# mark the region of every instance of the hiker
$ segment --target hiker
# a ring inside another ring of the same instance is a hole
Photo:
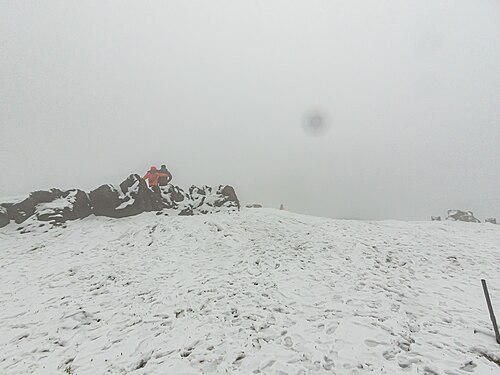
[[[143,178],[148,181],[149,187],[155,192],[159,192],[160,190],[158,186],[158,178],[161,177],[166,177],[167,175],[158,171],[158,169],[154,166],[153,165]]]
[[[172,179],[172,175],[169,171],[165,165],[161,165],[161,167],[159,171],[160,174],[158,178],[158,185],[161,186],[165,186],[169,184]]]

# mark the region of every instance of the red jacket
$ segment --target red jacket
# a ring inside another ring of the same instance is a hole
[[[153,170],[148,171],[144,177],[143,178],[148,181],[150,187],[153,186],[158,186],[158,177],[163,176],[161,177],[166,177],[167,175],[163,173],[162,173],[155,169],[156,170],[151,169]]]

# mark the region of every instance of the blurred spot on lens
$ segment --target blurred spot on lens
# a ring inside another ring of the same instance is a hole
[[[322,111],[318,110],[313,110],[308,112],[304,115],[304,119],[303,126],[306,133],[313,136],[320,136],[325,134],[328,129],[328,125],[327,116]]]

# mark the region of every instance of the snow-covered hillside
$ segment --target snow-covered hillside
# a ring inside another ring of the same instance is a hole
[[[12,223],[0,230],[0,374],[72,374],[85,375],[108,374],[397,374],[499,374],[500,346],[495,343],[480,283],[482,277],[488,279],[495,308],[500,318],[500,226],[454,222],[430,222],[426,223],[341,221],[303,216],[272,210],[245,210],[235,213],[188,217],[170,217],[147,213],[118,220],[93,216],[46,230],[50,224],[43,224],[25,235]]]

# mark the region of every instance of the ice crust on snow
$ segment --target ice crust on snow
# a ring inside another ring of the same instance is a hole
[[[117,220],[94,216],[46,231],[41,227],[24,236],[10,226],[0,229],[0,374],[142,374],[404,374],[477,375],[498,374],[499,367],[493,360],[500,358],[500,347],[495,343],[479,280],[486,275],[497,314],[500,310],[500,226],[454,222],[376,222],[344,221],[310,217],[269,209],[243,211],[191,217],[170,217],[149,213]]]

